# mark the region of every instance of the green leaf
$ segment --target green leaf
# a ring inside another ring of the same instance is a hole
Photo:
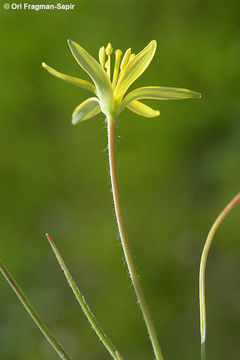
[[[76,284],[63,259],[56,246],[53,241],[47,233],[46,236],[55,255],[60,266],[64,273],[65,277],[75,296],[78,302],[87,318],[93,329],[96,333],[106,348],[115,360],[118,360],[118,357],[116,353],[116,349],[112,344],[105,334],[96,320],[84,298]]]
[[[125,107],[129,105],[129,103],[135,100],[144,99],[168,100],[179,100],[193,98],[201,98],[201,94],[191,90],[179,88],[163,87],[157,87],[153,86],[155,87],[142,87],[134,90],[125,97],[119,107],[117,112],[120,113]]]
[[[129,62],[120,74],[114,94],[114,98],[115,98],[117,103],[120,102],[125,93],[129,87],[146,69],[149,65],[155,53],[157,44],[155,40],[152,40],[148,45],[131,60]]]
[[[59,344],[48,328],[41,319],[38,314],[29,301],[21,289],[8,271],[2,263],[0,261],[0,270],[5,278],[16,294],[29,314],[32,318],[43,334],[62,360],[71,360],[71,359],[65,352],[63,348],[60,343]]]
[[[72,115],[72,124],[74,125],[78,123],[86,120],[93,117],[94,116],[101,112],[101,110],[99,104],[99,99],[95,97],[93,97],[86,100],[76,107]]]
[[[209,252],[214,236],[218,228],[222,222],[225,218],[238,203],[240,203],[240,192],[232,200],[224,209],[217,218],[213,224],[209,232],[202,252],[200,265],[199,276],[199,295],[200,317],[200,328],[201,340],[202,360],[205,360],[206,357],[205,353],[206,333],[206,312],[205,289],[205,281],[206,265]]]
[[[159,110],[155,110],[139,101],[134,101],[130,103],[127,106],[128,109],[141,116],[147,117],[150,118],[156,117],[160,115],[160,111]]]
[[[71,76],[64,74],[52,68],[43,62],[42,64],[43,68],[47,70],[50,74],[56,77],[72,84],[88,90],[96,94],[96,89],[94,85],[89,82],[85,80],[81,79]]]
[[[102,111],[107,115],[113,111],[113,93],[111,84],[109,78],[107,74],[96,60],[84,49],[79,45],[73,41],[68,40],[69,47],[74,57],[78,63],[89,75],[92,79],[96,87],[98,96],[99,96],[102,106]]]

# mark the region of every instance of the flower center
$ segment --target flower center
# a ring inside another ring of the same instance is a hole
[[[128,49],[127,49],[121,61],[122,54],[123,54],[122,50],[118,49],[115,52],[115,60],[113,73],[112,80],[112,84],[113,88],[115,88],[117,84],[120,75],[127,65],[132,59],[135,55],[131,53],[131,48],[130,48]],[[104,46],[99,49],[99,61],[103,69],[105,69],[109,77],[109,78],[111,82],[111,56],[113,52],[113,50],[112,46],[109,42],[106,48],[104,48]],[[106,54],[107,56],[107,61],[106,58]]]

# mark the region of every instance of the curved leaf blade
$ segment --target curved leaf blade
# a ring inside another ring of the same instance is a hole
[[[199,273],[199,298],[200,320],[200,329],[201,341],[202,359],[205,360],[205,354],[206,332],[206,316],[205,285],[205,281],[206,265],[208,256],[213,239],[216,232],[222,222],[225,218],[238,203],[240,203],[240,193],[235,196],[219,215],[213,224],[209,232],[206,240],[204,246],[201,257]]]
[[[117,355],[118,353],[114,345],[110,341],[96,320],[87,303],[85,299],[81,293],[73,278],[64,261],[62,257],[55,244],[47,233],[46,236],[54,253],[59,264],[64,273],[64,275],[76,298],[84,313],[92,327],[95,332],[106,348],[115,360],[119,359]]]
[[[61,345],[55,338],[52,334],[49,329],[41,319],[40,317],[27,298],[21,289],[7,269],[0,261],[0,270],[7,281],[16,294],[23,305],[31,317],[47,340],[57,353],[62,360],[71,360],[70,356],[68,355],[67,354]]]

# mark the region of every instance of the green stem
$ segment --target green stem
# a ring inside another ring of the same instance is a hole
[[[46,234],[46,236],[58,261],[60,266],[63,271],[66,278],[75,296],[83,311],[91,325],[94,331],[95,331],[99,338],[112,356],[115,360],[119,360],[118,354],[119,354],[116,349],[109,340],[97,322],[92,313],[80,291],[77,286],[70,273],[65,263],[56,246],[48,234]]]
[[[111,117],[108,118],[108,140],[109,160],[111,181],[114,205],[118,227],[124,254],[128,268],[128,269],[140,308],[142,312],[143,316],[150,338],[156,359],[159,360],[163,360],[163,357],[156,333],[151,317],[148,307],[146,303],[140,283],[136,272],[128,242],[125,230],[122,213],[119,193],[116,167],[115,150],[115,119]]]
[[[39,328],[45,337],[52,346],[62,360],[71,360],[71,358],[67,355],[62,347],[53,336],[48,328],[43,322],[22,291],[16,282],[8,271],[2,263],[0,261],[0,269],[5,278],[8,282],[9,284],[15,292],[27,311]]]
[[[201,258],[199,276],[199,292],[200,314],[200,326],[201,340],[202,356],[202,360],[206,359],[205,351],[206,335],[206,312],[205,289],[205,280],[206,264],[209,251],[216,231],[223,220],[227,215],[240,200],[240,194],[236,195],[220,214],[212,226],[207,237],[203,250]]]
[[[206,353],[205,346],[205,342],[204,342],[202,343],[201,344],[201,360],[206,360]]]

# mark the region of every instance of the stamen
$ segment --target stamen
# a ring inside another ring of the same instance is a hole
[[[105,64],[105,67],[107,71],[107,73],[110,79],[111,73],[111,64],[110,55],[112,54],[113,50],[111,43],[108,43],[107,47],[106,48],[106,53],[108,57],[108,59]]]
[[[122,54],[122,51],[118,49],[118,50],[115,51],[115,61],[113,77],[112,86],[115,87],[117,82],[120,66],[120,62]]]
[[[99,50],[99,61],[102,67],[104,68],[105,62],[105,55],[106,55],[104,46],[102,46]]]
[[[135,54],[131,54],[130,58],[129,59],[129,63],[136,55]]]
[[[121,71],[122,69],[123,71],[126,66],[128,64],[131,53],[131,48],[129,48],[125,53],[121,63],[120,67]]]
[[[108,56],[108,59],[105,63],[105,68],[110,79],[111,71],[111,67],[110,56]]]
[[[111,43],[108,43],[107,47],[106,48],[106,53],[107,55],[111,55],[113,51],[113,49]]]

